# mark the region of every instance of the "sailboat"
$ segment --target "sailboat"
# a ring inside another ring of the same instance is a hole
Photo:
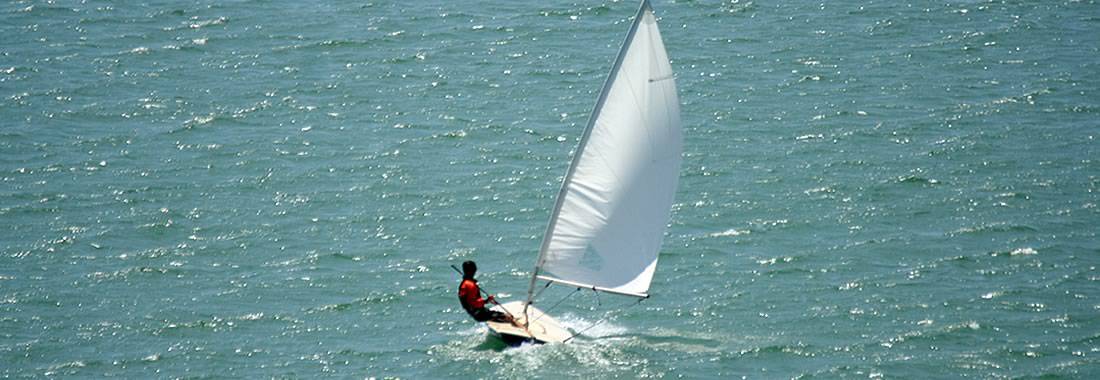
[[[518,323],[488,322],[489,329],[507,342],[566,342],[574,336],[552,317],[535,307],[535,289],[544,282],[546,288],[553,284],[630,297],[647,298],[677,187],[681,163],[682,139],[679,103],[672,69],[649,0],[643,0],[603,87],[562,184],[544,236],[525,300],[506,303],[493,308],[515,316]]]

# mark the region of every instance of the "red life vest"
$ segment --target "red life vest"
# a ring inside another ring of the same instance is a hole
[[[467,311],[471,310],[484,308],[486,301],[481,298],[479,286],[477,285],[475,280],[469,279],[464,279],[461,283],[458,292],[458,296],[462,305]]]

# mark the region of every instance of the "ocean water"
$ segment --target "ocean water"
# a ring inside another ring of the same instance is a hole
[[[572,343],[506,348],[457,307],[455,263],[478,260],[483,286],[506,300],[522,299],[554,197],[600,87],[638,4],[631,1],[359,1],[151,1],[17,1],[0,4],[0,373],[2,378],[824,378],[1100,378],[1100,150],[1100,6],[1094,1],[654,1],[681,95],[686,140],[681,183],[650,298],[638,304],[628,298],[551,286],[540,299],[544,307],[568,296],[552,313],[575,332],[593,326]]]

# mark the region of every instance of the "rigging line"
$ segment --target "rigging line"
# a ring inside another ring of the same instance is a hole
[[[548,309],[546,310],[540,315],[531,322],[536,322],[544,316],[548,314],[548,313],[559,305],[572,295],[580,291],[582,289],[578,287],[575,291],[569,293],[564,297]]]
[[[539,297],[553,282],[549,281],[547,281],[546,285],[541,289],[540,289],[538,293],[536,293],[534,297],[533,296],[531,302],[532,304],[534,299]]]
[[[563,341],[563,344],[571,340],[577,336],[594,327],[604,322],[609,319],[606,315],[605,317],[572,335],[568,338]],[[633,307],[639,304],[647,298],[639,298],[637,302],[625,308],[618,310],[621,312]]]
[[[524,305],[523,313],[524,319],[524,326],[525,330],[529,328],[531,321],[529,320],[528,309],[531,304],[533,304],[535,298],[537,298],[554,282],[550,281],[547,281],[546,285],[541,289],[534,296],[529,298],[528,300]],[[541,318],[540,314],[540,317],[535,319],[535,321]],[[544,313],[542,315],[545,315],[545,311]]]

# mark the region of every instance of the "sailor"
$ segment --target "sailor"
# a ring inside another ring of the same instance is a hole
[[[510,315],[498,311],[490,310],[485,307],[486,302],[497,303],[491,294],[486,300],[481,297],[481,291],[476,279],[474,277],[477,270],[476,264],[472,261],[465,261],[462,265],[463,278],[458,291],[458,297],[463,308],[477,321],[481,322],[490,321],[515,323],[513,319]]]

